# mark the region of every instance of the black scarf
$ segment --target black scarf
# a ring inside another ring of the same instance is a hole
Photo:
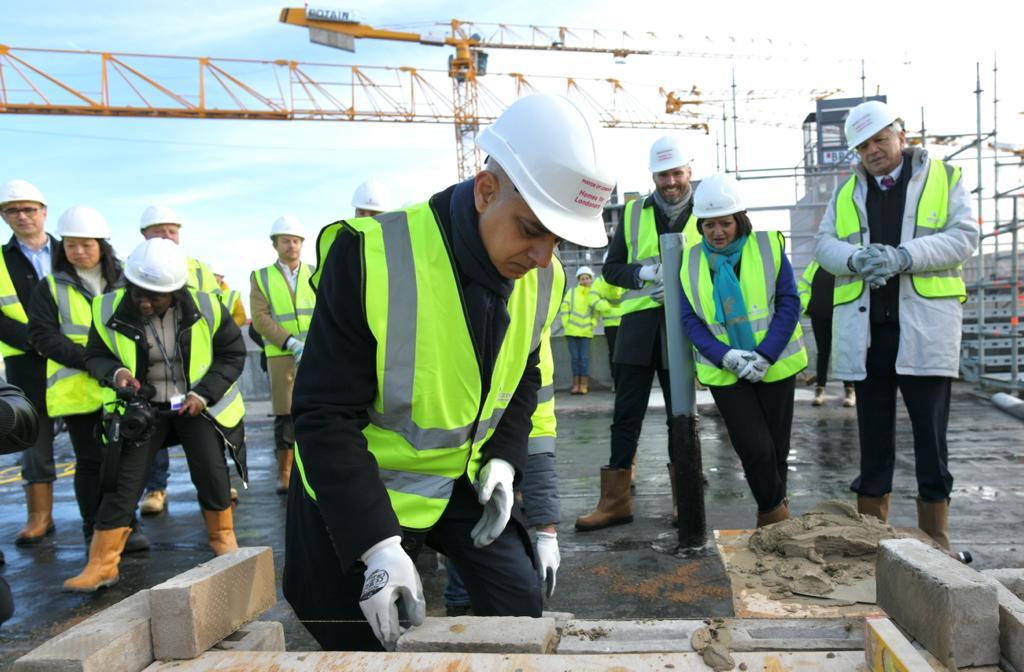
[[[471,331],[479,353],[485,389],[482,394],[487,395],[491,373],[510,320],[506,306],[515,282],[502,276],[494,266],[480,237],[478,214],[476,210],[473,191],[474,179],[469,179],[455,186],[450,203],[451,231],[453,254],[457,264]]]

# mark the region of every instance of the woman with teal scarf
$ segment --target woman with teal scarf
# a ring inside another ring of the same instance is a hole
[[[757,505],[757,527],[785,520],[789,517],[786,483],[796,375],[807,363],[799,322],[801,307],[794,275],[784,251],[784,240],[779,232],[754,232],[734,177],[718,173],[703,180],[695,192],[693,209],[703,241],[684,251],[680,281],[683,289],[681,303],[683,326],[693,345],[697,378],[710,389],[722,416]]]

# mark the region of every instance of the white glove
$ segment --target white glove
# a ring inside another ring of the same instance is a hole
[[[483,548],[498,538],[504,530],[510,518],[513,504],[513,484],[515,471],[511,464],[499,458],[493,458],[486,463],[480,471],[476,485],[479,501],[484,507],[483,515],[471,531],[474,544],[477,548]]]
[[[639,271],[639,279],[649,282],[660,282],[662,278],[661,268],[661,264],[649,264],[647,265],[643,265]]]
[[[289,337],[286,342],[285,346],[294,356],[296,363],[300,360],[304,350],[304,341],[298,339],[294,337]]]
[[[721,361],[722,367],[731,372],[735,375],[739,376],[748,363],[754,359],[754,353],[748,351],[736,349],[730,349],[723,357]]]
[[[545,594],[548,598],[552,597],[555,589],[557,572],[560,565],[560,555],[556,533],[550,532],[538,531],[535,547],[535,555],[542,587],[546,586]]]
[[[871,246],[860,248],[849,257],[847,261],[847,265],[850,270],[864,278],[866,273],[866,267],[871,260],[881,255],[880,250],[876,247]]]
[[[664,296],[665,290],[663,282],[659,279],[657,283],[649,296],[656,302],[662,304],[664,303]]]
[[[380,542],[363,554],[362,559],[366,566],[364,583],[359,605],[375,635],[386,651],[394,651],[399,637],[411,626],[421,625],[425,618],[425,602],[421,581],[413,561],[401,546],[401,537],[393,536]]]
[[[751,352],[754,357],[748,362],[738,376],[754,383],[760,382],[764,377],[771,364],[767,359],[757,352]]]

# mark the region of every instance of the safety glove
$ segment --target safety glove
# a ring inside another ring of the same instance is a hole
[[[850,270],[864,278],[865,274],[865,269],[868,262],[876,257],[881,256],[879,251],[876,246],[861,247],[849,257],[847,261],[847,265]]]
[[[662,271],[661,264],[648,264],[641,267],[638,274],[639,279],[648,282],[660,282],[662,278]]]
[[[304,351],[304,341],[298,339],[290,336],[287,340],[285,346],[293,354],[296,363],[298,363]]]
[[[361,558],[366,567],[363,589],[358,604],[374,633],[386,651],[395,651],[399,636],[413,626],[421,625],[425,618],[425,602],[421,581],[412,559],[401,546],[401,537],[393,535],[370,548]]]
[[[541,582],[547,597],[551,598],[555,589],[557,572],[560,565],[560,554],[556,532],[538,531],[535,547],[535,557]]]
[[[722,367],[739,377],[747,364],[755,358],[754,352],[737,349],[730,349],[723,357],[721,361]]]
[[[747,363],[738,376],[753,383],[761,382],[765,375],[771,364],[764,356],[756,352],[753,352],[754,358]]]
[[[480,503],[484,508],[482,516],[470,533],[476,548],[482,548],[490,544],[502,534],[510,518],[513,502],[513,486],[515,471],[511,464],[501,458],[493,458],[482,467],[475,485]]]

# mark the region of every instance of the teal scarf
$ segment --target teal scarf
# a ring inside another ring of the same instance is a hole
[[[716,320],[725,326],[730,344],[735,348],[752,351],[756,346],[754,334],[748,319],[740,284],[735,272],[735,266],[739,261],[748,236],[741,236],[721,250],[716,250],[706,239],[702,241],[703,252],[714,275],[713,284],[713,293],[716,311]]]

